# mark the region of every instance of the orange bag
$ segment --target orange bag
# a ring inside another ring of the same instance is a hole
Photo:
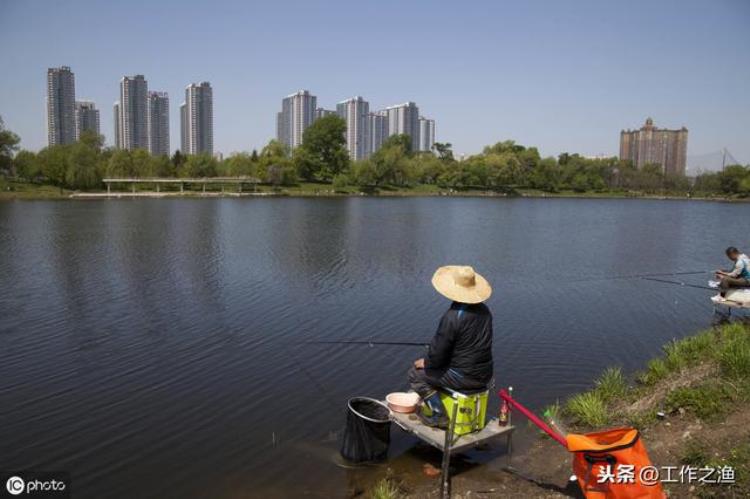
[[[573,469],[581,488],[587,499],[661,499],[665,497],[661,484],[658,480],[658,472],[654,476],[650,470],[641,477],[641,470],[645,467],[653,467],[646,450],[640,439],[639,430],[632,428],[622,428],[586,434],[567,434],[567,449],[574,454]]]

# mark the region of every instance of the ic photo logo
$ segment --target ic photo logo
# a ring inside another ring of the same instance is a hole
[[[17,476],[12,476],[6,480],[6,490],[12,495],[19,495],[25,491],[25,481],[21,478]]]
[[[70,496],[70,474],[66,472],[17,471],[15,472],[0,472],[0,484],[5,483],[5,492],[11,496],[16,497],[39,499],[68,499]],[[3,492],[0,487],[0,496],[5,497],[10,497]]]

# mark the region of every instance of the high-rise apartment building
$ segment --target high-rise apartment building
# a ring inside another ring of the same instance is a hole
[[[321,107],[319,107],[315,109],[315,113],[314,120],[316,120],[323,117],[331,115],[336,115],[337,111],[325,109]]]
[[[410,136],[411,140],[411,147],[412,151],[418,151],[420,146],[419,129],[419,110],[417,106],[414,102],[408,102],[403,104],[393,106],[386,108],[388,119],[388,123],[389,135],[404,134]]]
[[[119,123],[119,147],[127,150],[148,149],[149,145],[148,114],[148,89],[147,82],[142,74],[133,76],[124,76],[120,82]]]
[[[96,107],[94,102],[90,101],[76,101],[75,112],[75,141],[81,140],[80,139],[82,132],[87,131],[94,132],[97,136],[100,135],[100,118],[99,111]]]
[[[115,148],[120,149],[122,148],[121,139],[121,132],[120,127],[121,123],[120,110],[120,105],[119,101],[113,104],[114,130],[114,144]]]
[[[277,114],[277,139],[291,149],[295,148],[302,144],[304,131],[307,127],[311,125],[316,118],[317,97],[313,95],[307,90],[301,90],[296,93],[285,97],[282,101],[282,108],[281,112]]]
[[[186,87],[185,97],[184,112],[181,111],[181,124],[185,143],[183,147],[185,154],[196,154],[205,153],[213,155],[213,99],[212,88],[209,82],[202,82],[198,84],[192,83]]]
[[[369,134],[368,145],[368,157],[379,150],[383,143],[389,135],[388,126],[388,119],[386,111],[377,111],[368,115],[368,130]]]
[[[369,103],[360,96],[357,96],[341,102],[337,104],[337,114],[346,121],[346,132],[345,132],[347,148],[351,159],[355,161],[362,160],[368,157],[369,153],[368,140],[369,142]]]
[[[420,140],[419,151],[431,151],[435,141],[435,121],[431,119],[420,117],[419,120],[419,138]]]
[[[48,128],[48,144],[52,146],[73,143],[76,139],[75,106],[75,77],[69,66],[64,66],[57,68],[49,68],[47,74],[47,106]]]
[[[180,106],[180,136],[181,140],[180,145],[180,150],[183,154],[187,153],[188,141],[187,127],[188,121],[186,111],[187,113],[187,105],[184,101]]]
[[[169,98],[167,92],[152,92],[148,92],[148,119],[149,141],[148,150],[153,155],[170,155],[169,121]]]
[[[636,167],[640,169],[646,164],[651,163],[662,165],[663,173],[685,175],[686,165],[688,130],[684,127],[675,130],[661,129],[654,126],[652,118],[648,118],[643,126],[638,130],[622,130],[620,137],[620,159],[631,160]]]

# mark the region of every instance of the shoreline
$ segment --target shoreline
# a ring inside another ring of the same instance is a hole
[[[652,463],[657,468],[719,469],[729,465],[734,471],[734,482],[700,483],[697,478],[689,483],[662,482],[669,497],[747,497],[750,493],[750,342],[750,325],[745,321],[703,330],[665,345],[660,355],[647,363],[642,370],[626,378],[618,368],[609,368],[594,382],[592,389],[571,396],[562,403],[556,403],[546,409],[558,426],[576,433],[582,433],[626,426],[638,428]],[[577,497],[578,486],[570,483],[572,454],[539,430],[534,429],[537,435],[529,448],[513,458],[512,467],[492,470],[486,466],[465,470],[451,478],[451,488],[456,498],[482,497],[486,494],[498,494],[502,497],[543,497],[556,498]],[[433,478],[385,473],[375,485],[380,489],[391,490],[393,494],[380,496],[390,499],[432,497],[438,493],[439,483]],[[505,459],[502,453],[494,459]]]
[[[554,193],[534,190],[522,190],[512,194],[494,191],[472,190],[427,190],[387,188],[376,192],[351,191],[339,192],[329,189],[291,188],[278,190],[238,191],[134,191],[119,191],[115,192],[99,191],[61,191],[56,187],[45,185],[33,186],[29,189],[26,185],[23,190],[0,190],[0,201],[31,200],[83,200],[106,199],[164,199],[187,198],[195,199],[277,197],[300,198],[338,198],[357,197],[380,198],[433,197],[531,199],[617,199],[640,200],[672,200],[714,202],[745,203],[750,202],[750,198],[699,196],[672,194],[652,194],[633,192],[571,192],[566,191]]]

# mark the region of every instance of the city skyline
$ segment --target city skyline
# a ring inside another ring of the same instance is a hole
[[[261,7],[229,2],[197,19],[181,4],[150,6],[148,19],[136,16],[139,7],[113,15],[113,7],[85,1],[67,6],[49,2],[43,10],[16,0],[9,0],[0,7],[0,41],[24,54],[7,58],[7,77],[0,84],[0,113],[8,126],[22,137],[21,147],[37,150],[47,144],[43,75],[48,67],[71,66],[76,74],[76,95],[95,102],[100,112],[101,130],[109,145],[114,142],[112,104],[118,97],[114,83],[124,74],[146,74],[151,87],[179,96],[186,82],[209,80],[214,88],[215,150],[225,152],[259,149],[276,135],[274,119],[280,97],[297,88],[316,89],[320,107],[329,110],[345,96],[366,95],[371,111],[396,102],[415,101],[438,124],[439,140],[452,143],[456,155],[478,153],[486,145],[505,139],[538,146],[545,157],[567,151],[590,155],[618,155],[618,130],[642,122],[647,115],[668,126],[686,126],[691,130],[688,157],[728,148],[739,161],[750,162],[750,99],[742,85],[750,76],[746,55],[750,49],[750,35],[744,27],[750,19],[750,5],[743,1],[681,2],[678,8],[641,2],[605,6],[595,2],[577,2],[568,6],[538,2],[508,6],[481,2],[466,8],[452,5],[430,10],[387,2],[379,7],[332,8],[320,13],[313,4],[300,6],[300,18],[282,26],[273,21],[292,7],[285,2]],[[418,64],[400,49],[407,40],[432,39],[431,49],[421,54]],[[180,143],[179,99],[170,116],[171,149]],[[408,31],[387,23],[390,8],[397,9]],[[352,37],[361,40],[355,52],[369,54],[367,58],[349,57],[356,49],[339,42]],[[208,38],[196,39],[189,34],[201,26],[208,27]],[[132,38],[132,25],[143,23],[143,36]],[[147,48],[159,45],[166,57],[153,57]],[[349,26],[343,19],[357,13],[361,22]],[[81,24],[94,32],[62,29]],[[271,36],[279,38],[279,44],[262,43]],[[336,26],[325,33],[316,28],[323,25]],[[291,49],[304,45],[304,55]],[[378,37],[357,36],[377,31]],[[649,16],[638,15],[648,6]],[[190,58],[176,57],[186,51]]]

